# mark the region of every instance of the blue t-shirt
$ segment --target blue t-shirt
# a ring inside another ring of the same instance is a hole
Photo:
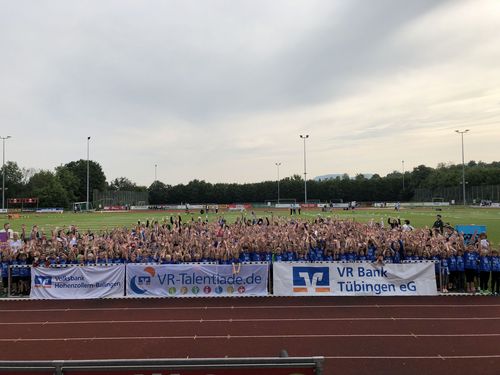
[[[442,258],[441,259],[441,270],[444,274],[448,274],[450,270],[449,267],[449,258],[445,257],[444,257]]]
[[[492,256],[491,259],[491,270],[494,272],[500,272],[500,257],[498,256]]]
[[[367,255],[368,259],[373,261],[374,260],[376,259],[375,253],[376,251],[376,247],[374,246],[369,246],[367,250]]]
[[[347,261],[350,262],[355,262],[356,260],[356,253],[352,252],[350,252],[346,254]]]
[[[479,261],[479,270],[482,272],[490,272],[491,270],[491,260],[489,256],[480,256]]]
[[[462,255],[458,255],[455,257],[456,261],[456,270],[459,272],[464,272],[465,268],[465,263],[464,258]]]
[[[2,278],[7,278],[8,276],[9,262],[7,261],[5,261],[0,263],[1,270],[1,274]]]
[[[315,253],[317,262],[318,261],[323,261],[324,259],[324,252],[322,248],[316,248]]]
[[[265,252],[261,257],[262,261],[269,262],[273,261],[272,260],[272,253],[270,252]]]
[[[306,255],[305,255],[302,253],[298,253],[296,259],[296,260],[301,261],[306,261],[307,259],[306,260]]]
[[[11,269],[11,275],[12,277],[16,277],[20,276],[20,268],[18,267],[12,267]],[[10,263],[12,264],[10,265],[15,266],[19,264],[17,260],[15,260]]]
[[[240,258],[242,262],[250,262],[251,260],[250,254],[246,251],[245,251],[240,254]]]
[[[27,262],[25,261],[18,261],[18,264],[24,266],[19,268],[19,276],[22,277],[29,277],[30,275],[30,267],[27,266]]]
[[[465,269],[473,270],[477,270],[477,254],[474,252],[465,252],[464,255],[464,259]]]
[[[456,257],[452,255],[448,259],[448,267],[451,273],[457,271],[457,261]]]
[[[261,261],[261,257],[259,253],[258,252],[254,252],[250,254],[251,260],[253,262],[259,262]]]

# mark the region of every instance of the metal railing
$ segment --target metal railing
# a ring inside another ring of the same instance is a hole
[[[38,373],[58,375],[87,374],[94,372],[112,371],[115,375],[134,373],[144,375],[170,375],[172,370],[177,372],[184,371],[189,371],[189,374],[205,374],[207,369],[213,375],[223,374],[234,375],[245,369],[251,369],[254,375],[272,375],[274,370],[281,369],[287,369],[292,372],[307,375],[323,375],[324,357],[316,356],[314,357],[268,357],[256,358],[184,359],[155,359],[133,360],[88,360],[76,361],[72,360],[66,361],[62,360],[48,361],[0,361],[0,373],[17,374],[30,373],[28,374]]]

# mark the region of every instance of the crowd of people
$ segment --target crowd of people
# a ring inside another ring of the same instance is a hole
[[[20,233],[12,231],[8,222],[4,226],[2,233],[5,241],[1,242],[1,259],[2,287],[5,294],[10,270],[12,293],[23,294],[29,293],[30,275],[29,265],[36,267],[52,267],[72,264],[79,265],[138,263],[176,264],[187,262],[211,262],[221,264],[238,264],[243,262],[318,261],[367,261],[383,263],[399,263],[405,261],[434,260],[443,292],[450,290],[464,292],[500,293],[500,258],[497,250],[491,247],[485,234],[473,235],[469,240],[442,221],[439,214],[435,223],[429,228],[414,228],[408,220],[403,221],[393,218],[365,223],[331,217],[326,218],[319,216],[314,220],[278,217],[258,217],[254,214],[247,218],[243,215],[229,225],[222,215],[213,223],[198,217],[184,222],[181,216],[165,218],[161,221],[150,220],[139,222],[131,228],[115,228],[97,233],[88,230],[82,231],[74,225],[62,228],[55,228],[49,233],[44,233],[36,224],[28,230],[23,224]]]

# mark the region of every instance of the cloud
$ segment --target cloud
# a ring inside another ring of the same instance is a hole
[[[307,140],[309,176],[331,173],[375,172],[383,174],[398,168],[403,157],[408,167],[457,159],[457,140],[452,130],[464,127],[472,129],[467,141],[468,154],[473,159],[494,160],[497,154],[494,139],[499,137],[500,79],[498,36],[500,32],[500,4],[495,1],[332,1],[189,1],[3,2],[0,18],[0,48],[4,52],[0,64],[0,110],[2,121],[15,138],[9,140],[8,157],[27,167],[47,168],[86,156],[86,135],[92,135],[91,155],[102,164],[109,179],[124,175],[141,184],[150,184],[157,163],[159,177],[168,183],[186,182],[195,178],[213,181],[255,181],[274,178],[276,161],[281,161],[283,176],[302,172],[302,143],[298,135],[305,132],[312,136]]]

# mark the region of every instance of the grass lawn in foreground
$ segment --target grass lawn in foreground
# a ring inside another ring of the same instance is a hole
[[[399,213],[391,209],[358,209],[351,211],[336,210],[331,212],[323,212],[319,209],[313,209],[303,210],[301,215],[296,217],[312,220],[319,215],[323,217],[336,217],[346,220],[354,220],[362,222],[367,222],[371,220],[387,222],[388,217],[397,217],[410,220],[412,225],[416,227],[432,226],[437,214],[441,214],[444,222],[448,222],[453,226],[460,224],[469,224],[486,225],[489,241],[498,248],[500,241],[500,209],[461,208],[453,207],[444,207],[440,212],[433,208],[402,209]],[[190,214],[182,212],[148,211],[78,213],[48,214],[23,213],[20,218],[10,220],[12,229],[19,232],[22,224],[26,224],[28,232],[33,224],[37,224],[44,232],[49,232],[56,227],[66,227],[72,224],[76,225],[81,231],[89,229],[93,231],[98,231],[118,227],[131,227],[140,219],[143,223],[147,220],[168,220],[171,215],[181,215],[184,222],[193,219],[197,220],[199,216],[204,220],[207,215],[202,215],[197,211],[192,210]],[[207,216],[210,221],[216,220],[218,216],[223,215],[229,223],[234,222],[238,216],[245,215],[251,219],[251,211],[245,213],[235,212],[221,212],[217,215],[212,213]],[[288,210],[280,209],[269,210],[259,209],[254,211],[258,217],[271,216],[279,216],[290,217]],[[7,215],[2,215],[3,222],[8,221]]]

